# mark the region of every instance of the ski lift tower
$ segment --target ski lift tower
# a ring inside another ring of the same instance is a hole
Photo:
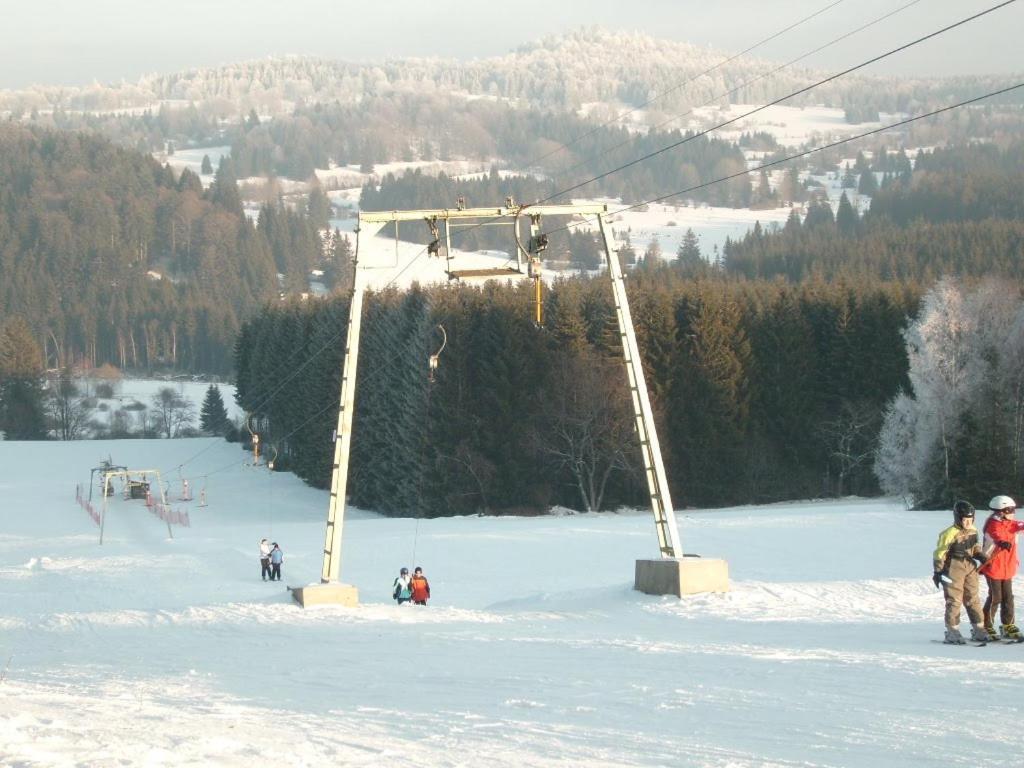
[[[302,606],[321,604],[357,605],[358,597],[356,587],[339,582],[344,513],[353,418],[363,295],[366,285],[359,263],[360,245],[366,246],[388,224],[404,222],[425,223],[432,237],[426,249],[432,257],[445,257],[445,271],[450,279],[509,279],[518,276],[533,278],[536,288],[536,319],[541,322],[540,254],[548,244],[540,223],[544,216],[595,217],[604,250],[624,353],[624,361],[658,540],[659,558],[635,561],[635,588],[649,594],[683,594],[728,591],[728,569],[726,561],[683,554],[625,287],[625,279],[610,237],[607,205],[599,203],[558,205],[515,205],[510,198],[503,207],[466,208],[461,199],[455,209],[359,212],[353,287],[346,337],[321,583],[289,589]],[[450,235],[454,227],[489,225],[509,224],[515,252],[505,265],[495,268],[455,269]],[[525,248],[520,235],[520,224],[523,217],[528,218],[530,235]],[[442,247],[440,225],[444,228]]]

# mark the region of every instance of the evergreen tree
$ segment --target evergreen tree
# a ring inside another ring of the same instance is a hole
[[[46,435],[42,381],[42,359],[40,350],[27,324],[20,318],[9,318],[0,328],[0,430],[9,440],[29,440],[44,439]]]
[[[201,165],[201,173],[205,175],[213,174],[213,167],[209,155],[204,154]]]
[[[878,188],[878,182],[874,172],[868,170],[860,174],[857,190],[859,194],[871,196],[877,192]]]
[[[692,229],[688,228],[677,251],[676,267],[680,273],[690,276],[702,274],[708,270],[708,265],[701,254],[698,239]]]
[[[858,228],[859,220],[857,215],[847,197],[845,191],[841,196],[836,215],[836,226],[840,234],[847,236],[851,236],[855,234]]]
[[[208,387],[200,412],[200,426],[203,431],[213,435],[224,435],[230,424],[227,412],[219,389],[214,383]]]
[[[311,188],[307,204],[307,212],[309,219],[317,229],[326,229],[329,225],[329,221],[332,211],[330,201],[319,183],[314,183]]]

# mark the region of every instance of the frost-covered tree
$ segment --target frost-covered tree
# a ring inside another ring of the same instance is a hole
[[[896,397],[886,410],[874,469],[885,492],[903,496],[917,505],[948,502],[954,495],[991,494],[988,484],[1016,482],[1020,474],[1021,438],[1020,415],[1024,413],[1024,374],[1019,373],[1024,356],[1024,307],[1018,290],[988,281],[967,294],[954,279],[941,280],[923,299],[920,314],[905,332],[911,390]]]

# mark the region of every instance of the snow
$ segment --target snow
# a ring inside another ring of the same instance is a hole
[[[881,113],[877,122],[851,123],[847,122],[844,109],[821,106],[795,107],[780,105],[773,105],[714,132],[714,137],[737,142],[742,133],[759,131],[771,134],[783,147],[792,148],[828,138],[841,138],[870,131],[910,116],[902,113]],[[727,107],[700,107],[693,110],[691,119],[686,127],[700,130],[737,118],[763,105],[732,104]]]
[[[139,403],[148,407],[152,407],[153,398],[161,388],[171,387],[180,397],[191,402],[195,409],[196,419],[193,426],[199,427],[199,414],[210,382],[196,381],[179,378],[170,380],[160,379],[124,379],[112,381],[86,378],[79,383],[82,393],[95,396],[97,384],[109,383],[113,389],[113,398],[96,398],[97,409],[92,413],[92,419],[109,424],[114,413],[124,407]],[[239,425],[245,417],[244,411],[238,406],[234,399],[235,389],[232,384],[216,383],[230,419]]]
[[[350,508],[345,527],[343,578],[361,589],[359,607],[301,610],[281,585],[258,580],[257,541],[265,535],[283,546],[285,583],[302,584],[318,579],[328,495],[287,476],[244,465],[245,452],[217,439],[0,444],[3,522],[0,537],[0,765],[251,765],[255,757],[282,765],[493,766],[867,766],[888,765],[1003,766],[1024,748],[1019,693],[1024,676],[1022,646],[952,647],[930,642],[941,635],[941,599],[930,582],[930,550],[949,512],[908,512],[889,500],[844,500],[679,513],[685,550],[729,559],[733,590],[725,595],[651,598],[631,590],[634,559],[655,556],[656,534],[647,512],[519,518],[390,519]],[[102,547],[92,521],[73,501],[74,486],[104,455],[133,466],[182,467],[196,491],[206,485],[209,507],[189,505],[192,527],[168,529],[139,503],[112,498]],[[389,586],[401,565],[422,565],[434,589],[429,607],[394,606]],[[998,728],[985,713],[998,707]]]
[[[222,158],[230,154],[231,147],[228,145],[197,148],[189,148],[175,149],[174,154],[170,155],[163,153],[154,153],[154,157],[161,162],[166,162],[175,170],[179,172],[187,168],[199,176],[204,187],[208,187],[213,181],[215,174],[202,174],[201,169],[203,157],[208,155],[215,172]]]
[[[626,234],[639,257],[652,240],[657,240],[666,259],[673,259],[688,229],[692,229],[698,240],[704,258],[712,258],[716,248],[720,254],[727,239],[740,239],[759,221],[764,229],[773,224],[783,225],[791,212],[789,207],[768,209],[731,208],[702,205],[681,206],[654,204],[647,206],[647,210],[631,210],[615,213],[622,206],[617,200],[609,204],[612,215],[612,225],[617,243],[621,246]]]
[[[436,176],[443,172],[450,177],[472,176],[488,170],[495,161],[491,160],[435,160],[397,161],[375,164],[371,173],[362,172],[360,164],[352,164],[341,166],[333,165],[328,169],[315,169],[315,174],[322,185],[329,189],[341,189],[361,186],[372,181],[378,182],[388,174],[400,177],[409,171],[419,170],[426,175]]]

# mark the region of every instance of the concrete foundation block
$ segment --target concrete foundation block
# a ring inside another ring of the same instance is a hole
[[[358,591],[356,587],[350,585],[338,583],[322,583],[299,587],[289,587],[293,597],[300,605],[307,608],[318,605],[338,605],[346,607],[354,607],[358,605]]]
[[[635,589],[648,594],[682,596],[688,594],[729,591],[728,561],[720,559],[695,557],[637,560],[635,572]]]

